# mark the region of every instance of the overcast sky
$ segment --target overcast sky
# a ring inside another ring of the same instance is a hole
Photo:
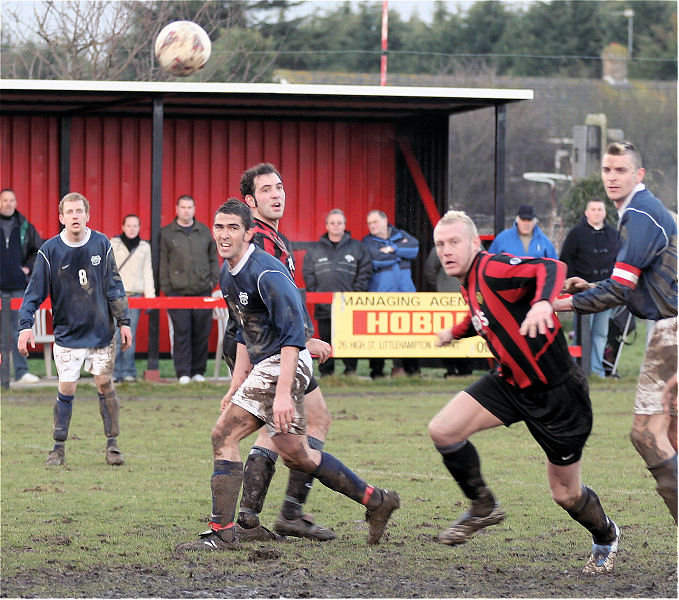
[[[450,11],[460,8],[465,8],[475,3],[473,0],[389,0],[389,10],[395,10],[399,12],[403,20],[408,20],[413,14],[417,14],[423,21],[431,22],[436,3],[441,3],[446,5]],[[324,11],[334,10],[346,2],[356,5],[362,2],[374,5],[377,10],[381,10],[382,0],[306,0],[294,11],[302,14],[306,14],[315,10]],[[28,19],[33,13],[34,5],[40,1],[28,0],[0,0],[0,4],[5,8],[12,7],[13,9],[18,7],[20,12]],[[504,0],[508,3],[515,4],[518,6],[529,4],[528,0]],[[86,1],[98,1],[96,0],[82,0]]]

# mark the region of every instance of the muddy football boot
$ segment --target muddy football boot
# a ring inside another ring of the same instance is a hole
[[[596,575],[610,573],[614,570],[614,564],[617,553],[620,536],[620,532],[618,526],[612,522],[615,532],[615,538],[610,544],[604,545],[594,543],[592,546],[592,551],[587,563],[582,570],[582,573],[588,575]]]
[[[318,541],[327,541],[336,539],[337,535],[332,529],[321,526],[315,523],[311,515],[305,514],[293,519],[286,519],[280,514],[274,525],[274,531],[280,535],[293,537],[306,538]]]
[[[366,542],[370,545],[379,544],[381,538],[386,528],[387,523],[393,511],[400,507],[400,498],[397,492],[384,489],[382,491],[383,498],[380,505],[373,509],[367,509],[365,518],[369,525],[369,534]]]
[[[122,454],[116,443],[114,443],[107,446],[106,451],[106,461],[108,465],[119,466],[125,464]]]
[[[59,447],[49,452],[46,462],[46,466],[56,466],[65,464],[65,450],[63,447]]]
[[[233,525],[226,528],[222,528],[214,523],[210,523],[210,529],[200,534],[198,539],[190,542],[180,543],[175,546],[175,551],[179,552],[188,551],[213,551],[234,549],[240,546],[235,534],[235,529]]]
[[[495,504],[490,514],[484,517],[476,516],[472,516],[468,510],[464,513],[447,529],[440,533],[437,538],[440,543],[448,545],[458,545],[466,543],[473,535],[478,530],[501,522],[505,519],[506,514],[499,504]]]
[[[284,541],[284,537],[260,525],[250,528],[246,528],[237,523],[233,526],[235,541],[242,542],[265,541]]]

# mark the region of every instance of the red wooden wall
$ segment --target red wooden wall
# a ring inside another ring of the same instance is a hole
[[[325,232],[324,217],[331,208],[341,208],[347,215],[347,228],[359,239],[366,235],[365,216],[373,208],[384,210],[393,220],[395,204],[395,140],[393,123],[362,122],[166,119],[164,125],[163,173],[161,221],[164,226],[173,219],[176,197],[187,192],[196,199],[198,220],[209,225],[216,208],[230,196],[240,197],[239,184],[241,172],[259,162],[273,162],[282,174],[286,191],[286,211],[280,230],[294,241],[313,241]],[[84,194],[91,203],[90,226],[110,237],[119,233],[122,219],[128,213],[139,214],[142,223],[141,236],[150,239],[151,205],[151,119],[103,117],[72,117],[71,128],[70,189]],[[16,191],[19,211],[26,215],[44,238],[58,234],[59,166],[59,119],[54,117],[0,116],[0,187],[11,187]],[[137,350],[146,352],[147,320],[143,316],[139,327]],[[166,320],[161,316],[160,352],[169,352]],[[303,253],[297,252],[297,284],[303,287],[301,272]]]

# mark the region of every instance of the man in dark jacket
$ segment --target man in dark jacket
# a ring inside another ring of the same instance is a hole
[[[4,188],[0,193],[0,293],[8,295],[12,298],[21,298],[28,283],[37,252],[44,241],[35,228],[23,215],[16,210],[17,204],[16,194],[12,188]],[[21,355],[17,347],[17,341],[18,311],[11,310],[11,334],[12,358],[14,365],[15,379],[22,383],[35,383],[40,380],[36,375],[29,373],[27,358]]]
[[[326,233],[306,251],[303,267],[303,275],[307,292],[346,291],[366,291],[372,278],[372,261],[360,241],[352,238],[350,232],[346,232],[346,217],[341,209],[332,209],[326,217]],[[314,316],[317,320],[320,340],[331,342],[331,304],[316,304]],[[358,359],[354,358],[343,358],[345,368],[344,375],[355,375]],[[331,357],[328,361],[319,364],[319,369],[322,376],[334,374],[334,362]]]
[[[210,296],[218,282],[219,264],[215,245],[209,228],[195,219],[195,201],[191,196],[183,195],[178,198],[176,207],[177,219],[160,230],[160,262],[159,277],[160,289],[168,296]],[[203,381],[208,355],[208,341],[212,324],[212,309],[168,309],[174,330],[173,349],[174,366],[180,384],[187,384],[191,381]]]
[[[606,208],[603,200],[596,198],[588,201],[583,217],[568,233],[561,251],[560,260],[568,265],[568,277],[579,277],[590,283],[606,280],[612,272],[617,251],[617,230],[606,222]],[[590,365],[591,372],[603,378],[605,374],[602,362],[607,339],[611,309],[581,317],[589,319],[591,338]]]

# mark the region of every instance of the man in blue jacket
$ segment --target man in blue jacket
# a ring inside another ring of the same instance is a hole
[[[537,224],[537,218],[534,207],[530,205],[520,205],[516,218],[514,226],[501,232],[492,243],[489,249],[489,253],[505,253],[520,257],[547,258],[558,258],[555,248],[549,239],[542,231]]]
[[[640,370],[635,400],[633,425],[630,435],[631,441],[657,482],[656,490],[667,506],[676,524],[677,520],[677,449],[674,434],[677,427],[676,398],[673,406],[664,407],[665,385],[677,376],[677,228],[675,218],[642,182],[645,174],[640,154],[630,142],[609,144],[602,160],[602,178],[607,196],[618,209],[618,250],[612,274],[609,278],[592,284],[576,276],[567,280],[563,289],[574,296],[553,301],[554,311],[573,310],[580,314],[595,313],[623,304],[637,317],[655,321]]]
[[[412,280],[411,267],[419,251],[419,242],[411,235],[390,225],[386,214],[380,210],[371,210],[367,216],[367,223],[370,234],[363,238],[362,242],[372,260],[373,272],[372,279],[368,288],[369,292],[415,292],[416,288]],[[415,358],[396,360],[392,375],[399,374],[413,375],[419,371],[419,361]],[[369,359],[371,378],[383,377],[384,359],[380,358]]]

